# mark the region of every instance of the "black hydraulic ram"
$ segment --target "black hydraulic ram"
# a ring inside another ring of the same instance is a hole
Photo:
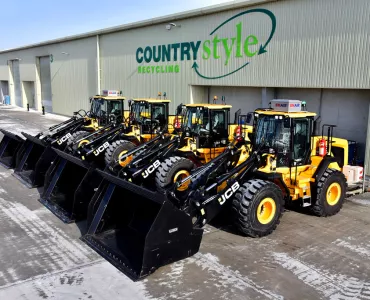
[[[260,153],[255,150],[247,160],[229,171],[224,175],[217,177],[214,183],[210,184],[209,186],[197,187],[195,191],[189,197],[189,205],[191,206],[192,216],[197,218],[197,221],[193,225],[197,227],[201,227],[210,222],[222,209],[224,205],[239,189],[242,183],[252,170],[259,167],[261,163]],[[221,191],[217,192],[218,187],[225,183],[226,181],[226,185]]]
[[[97,166],[104,167],[104,159],[98,159],[106,150],[110,145],[110,143],[116,139],[125,129],[125,125],[121,124],[117,126],[106,132],[99,135],[88,143],[77,149],[74,155],[81,157],[82,160],[94,161]]]
[[[159,145],[155,145],[137,157],[125,168],[120,172],[120,176],[136,184],[142,185],[151,182],[153,187],[154,182],[152,180],[156,170],[164,160],[177,150],[180,143],[179,137],[174,137],[174,138]],[[168,136],[167,140],[171,138]]]

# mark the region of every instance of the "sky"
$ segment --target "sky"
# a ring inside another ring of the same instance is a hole
[[[106,0],[102,1],[94,0],[86,1],[88,0],[34,0],[30,1],[24,0],[13,0],[9,1],[1,1],[1,9],[2,13],[0,19],[1,36],[0,43],[0,50],[8,49],[53,39],[87,32],[114,26],[125,24],[189,10],[222,3],[231,2],[231,0],[135,0]]]

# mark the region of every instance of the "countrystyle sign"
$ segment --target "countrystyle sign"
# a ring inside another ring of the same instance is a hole
[[[276,17],[270,10],[256,8],[248,10],[240,13],[228,19],[213,30],[210,34],[210,38],[203,41],[194,41],[153,46],[139,47],[136,52],[136,60],[138,64],[138,74],[180,73],[180,64],[175,62],[194,61],[192,68],[197,75],[205,79],[216,79],[226,77],[239,71],[250,64],[246,59],[261,55],[267,52],[267,47],[271,41],[275,33],[276,27]],[[254,13],[266,14],[271,20],[272,25],[270,34],[267,40],[262,42],[257,35],[252,34],[247,36],[243,35],[243,20],[236,24],[234,30],[234,35],[230,37],[219,37],[218,30],[231,21],[239,17]],[[213,60],[218,63],[221,61],[225,67],[228,66],[231,57],[240,60],[240,66],[234,70],[212,77],[202,74],[199,65],[203,61]],[[219,51],[220,46],[223,51]]]

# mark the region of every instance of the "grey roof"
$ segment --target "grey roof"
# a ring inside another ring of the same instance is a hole
[[[75,35],[65,37],[42,42],[19,47],[0,51],[0,54],[19,50],[48,45],[85,38],[109,33],[137,28],[174,21],[189,18],[216,13],[229,10],[250,6],[256,5],[269,2],[275,2],[283,0],[235,0],[223,4],[215,5],[207,7],[169,15],[136,22],[117,26]]]

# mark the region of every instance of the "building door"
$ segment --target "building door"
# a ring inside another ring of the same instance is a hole
[[[9,95],[8,86],[8,81],[0,81],[0,103],[4,103],[4,97],[7,95]]]
[[[35,93],[34,82],[32,81],[23,81],[23,87],[24,95],[23,93],[24,99],[24,103],[29,104],[30,109],[31,108],[35,108]]]
[[[40,71],[41,93],[41,100],[46,112],[52,112],[52,98],[51,79],[50,60],[50,56],[42,56],[44,57],[40,57]]]
[[[22,107],[23,107],[22,103],[21,84],[20,75],[19,64],[19,60],[13,60],[12,63],[12,74],[13,78],[14,86],[15,105]]]

